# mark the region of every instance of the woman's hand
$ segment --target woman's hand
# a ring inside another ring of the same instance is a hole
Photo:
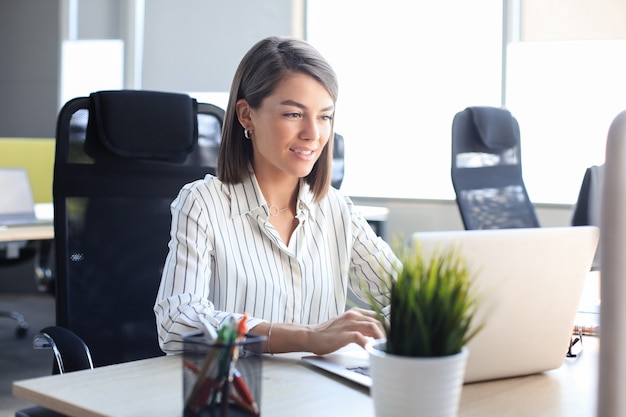
[[[278,353],[302,351],[321,355],[330,353],[351,343],[356,343],[363,347],[372,339],[384,338],[385,334],[383,328],[374,311],[355,307],[324,323],[313,325],[306,325],[286,323],[273,323],[270,335],[270,322],[261,323],[251,329],[250,333],[268,337],[264,346],[264,351],[270,353]]]
[[[373,338],[376,339],[386,337],[383,328],[374,311],[358,308],[355,307],[324,323],[310,326],[311,330],[309,337],[308,350],[319,355],[330,353],[350,343],[356,343],[363,347]]]

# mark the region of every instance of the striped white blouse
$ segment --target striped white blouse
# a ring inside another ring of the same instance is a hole
[[[333,188],[319,204],[314,203],[308,184],[301,182],[296,218],[299,222],[288,244],[284,243],[269,220],[269,208],[254,177],[253,173],[242,184],[227,185],[211,175],[183,187],[171,206],[172,216],[171,240],[154,309],[161,348],[168,353],[180,352],[182,348],[182,335],[200,328],[198,315],[204,315],[217,326],[230,315],[240,317],[245,311],[249,316],[248,329],[264,321],[314,324],[324,322],[345,310],[348,286],[362,299],[366,299],[361,286],[365,285],[382,304],[388,304],[379,277],[384,272],[391,272],[396,258],[389,246],[377,236],[349,199]]]

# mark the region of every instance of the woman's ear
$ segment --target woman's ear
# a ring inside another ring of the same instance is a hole
[[[248,103],[245,99],[239,99],[236,103],[235,107],[238,120],[244,129],[253,130],[252,122],[251,117],[251,111],[250,107]]]

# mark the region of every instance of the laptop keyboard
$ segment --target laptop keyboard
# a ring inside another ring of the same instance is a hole
[[[358,366],[354,367],[348,367],[347,369],[354,372],[367,376],[370,376],[370,367],[368,366]]]

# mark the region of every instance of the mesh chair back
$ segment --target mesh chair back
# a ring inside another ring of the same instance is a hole
[[[57,123],[53,192],[57,288],[56,323],[73,331],[89,346],[95,367],[161,355],[157,339],[153,307],[168,246],[171,217],[169,206],[183,185],[215,171],[224,111],[210,104],[198,103],[187,95],[157,92],[124,90],[99,92],[69,101],[60,111]]]
[[[466,230],[539,227],[539,222],[523,181],[520,145],[520,129],[517,121],[508,110],[491,107],[469,107],[455,115],[452,126],[452,151],[451,176],[457,204]]]

